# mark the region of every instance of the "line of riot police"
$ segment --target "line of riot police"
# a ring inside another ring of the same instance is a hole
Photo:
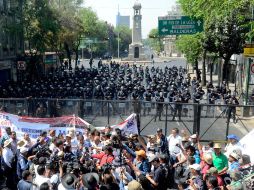
[[[192,80],[185,68],[179,67],[167,67],[162,68],[158,67],[140,66],[112,62],[109,64],[100,64],[98,68],[93,67],[91,68],[77,67],[72,70],[65,70],[64,68],[54,69],[46,76],[32,81],[26,79],[16,82],[10,81],[0,87],[0,98],[23,98],[27,97],[38,98],[77,99],[83,99],[88,100],[92,99],[99,100],[117,100],[122,101],[134,99],[144,101],[143,106],[143,115],[150,114],[151,108],[155,106],[154,102],[157,102],[156,109],[156,113],[155,122],[158,116],[160,121],[163,113],[163,102],[169,102],[170,110],[174,120],[177,115],[180,121],[182,114],[188,115],[188,107],[180,103],[200,103],[204,96],[205,92],[200,85],[198,81],[194,76]],[[231,93],[224,81],[221,86],[213,87],[213,83],[209,83],[207,87],[207,103],[212,104],[216,104],[219,99],[223,100],[225,104],[237,103],[235,96],[231,97]],[[208,108],[207,113],[212,112]],[[234,118],[234,108],[232,114]],[[101,106],[98,103],[97,107]],[[40,105],[33,105],[38,107]]]

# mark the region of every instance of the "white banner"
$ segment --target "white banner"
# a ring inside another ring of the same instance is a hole
[[[24,117],[20,117],[16,115],[0,112],[0,137],[5,134],[5,129],[6,127],[10,127],[13,132],[14,130],[17,134],[18,139],[22,138],[24,133],[28,133],[31,139],[33,140],[37,139],[41,132],[46,131],[48,131],[52,129],[56,130],[56,135],[60,134],[67,134],[69,129],[71,128],[75,128],[75,132],[76,131],[84,132],[84,128],[88,128],[91,126],[89,123],[78,117],[72,116],[67,116],[52,118],[40,118]]]
[[[116,125],[110,126],[113,128],[119,128],[122,132],[123,134],[127,135],[134,134],[138,134],[138,129],[137,125],[136,114],[134,113],[132,114],[124,121]]]
[[[251,163],[254,163],[254,150],[253,146],[254,142],[254,129],[251,131],[240,140],[241,145],[243,146],[243,154],[245,154],[249,155],[251,159]]]

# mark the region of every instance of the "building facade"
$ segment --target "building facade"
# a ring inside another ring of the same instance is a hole
[[[125,26],[129,28],[130,28],[130,16],[124,16],[120,15],[120,12],[118,12],[118,15],[116,17],[116,27],[121,26]]]
[[[24,41],[22,29],[20,29],[20,25],[22,20],[22,10],[23,0],[0,0],[0,83],[3,83],[8,80],[16,80],[16,70],[17,56],[22,54],[24,50]]]

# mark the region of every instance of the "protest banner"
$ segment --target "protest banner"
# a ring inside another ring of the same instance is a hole
[[[240,140],[240,142],[243,147],[243,152],[241,153],[245,154],[250,155],[251,159],[251,163],[254,163],[254,150],[253,146],[254,142],[254,129],[251,131]]]
[[[29,134],[31,139],[34,140],[39,136],[42,131],[47,131],[53,129],[56,131],[56,135],[60,134],[67,134],[69,129],[74,128],[76,132],[78,131],[83,132],[84,128],[89,128],[91,125],[87,122],[80,118],[75,116],[67,116],[51,118],[40,118],[26,117],[22,117],[8,113],[0,112],[0,136],[4,135],[5,133],[5,129],[6,127],[10,127],[13,132],[14,130],[17,134],[17,139],[22,138],[22,137],[24,133],[28,133]]]
[[[138,129],[137,125],[136,114],[134,113],[132,114],[124,121],[116,125],[111,126],[113,129],[118,128],[122,131],[122,134],[127,135],[127,136],[131,134],[138,134]]]

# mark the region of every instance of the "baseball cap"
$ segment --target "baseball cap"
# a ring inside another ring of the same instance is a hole
[[[235,152],[232,152],[229,156],[233,157],[234,158],[237,160],[238,160],[242,157],[238,154],[236,153],[238,152],[233,151]]]
[[[199,164],[193,164],[188,167],[191,169],[193,169],[199,171],[201,170],[201,168]]]
[[[141,157],[146,158],[146,152],[145,151],[141,149],[142,150],[136,151],[136,155],[141,156]]]
[[[240,140],[239,137],[233,134],[231,134],[226,137],[229,139],[234,139],[238,141]]]

